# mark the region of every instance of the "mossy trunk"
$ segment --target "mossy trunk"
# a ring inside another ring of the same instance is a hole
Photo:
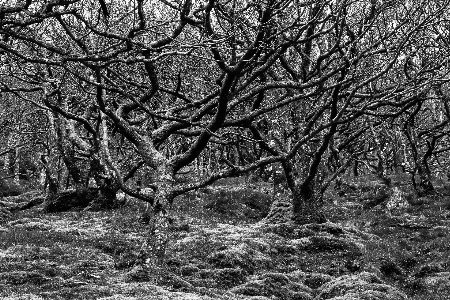
[[[301,184],[297,184],[292,167],[289,162],[283,162],[282,164],[286,177],[287,185],[290,190],[293,198],[289,204],[281,198],[275,200],[267,217],[265,218],[265,222],[272,223],[282,223],[292,221],[299,224],[316,223],[322,223],[326,221],[326,219],[322,211],[322,201],[320,196],[315,193],[314,186],[314,177],[310,177]]]
[[[148,220],[148,233],[147,240],[142,247],[141,256],[143,260],[153,265],[161,265],[164,263],[167,246],[170,240],[169,231],[169,226],[171,222],[170,213],[171,215],[171,207],[173,200],[173,196],[169,193],[170,189],[167,184],[163,184],[155,193],[154,201],[155,201],[153,206],[148,208],[145,213]]]
[[[414,179],[413,183],[419,196],[424,196],[432,194],[436,191],[435,190],[431,180],[431,173],[428,166],[424,163],[417,162],[417,172],[419,176],[419,185],[417,186]]]
[[[324,223],[325,218],[321,210],[322,208],[322,202],[315,192],[315,177],[318,171],[318,166],[313,165],[318,161],[314,161],[309,173],[305,180],[300,184],[296,182],[292,166],[287,161],[282,164],[286,176],[287,184],[292,193],[293,213],[292,218],[294,222],[299,224],[316,223]]]
[[[114,176],[113,172],[109,172],[107,167],[103,164],[101,159],[97,155],[93,155],[91,159],[90,168],[90,174],[95,180],[98,190],[98,197],[90,205],[90,209],[94,210],[98,210],[107,209],[113,208],[119,205],[116,195],[119,189],[119,184],[116,177]]]
[[[301,184],[303,185],[295,188],[293,192],[293,220],[298,224],[318,223],[322,223],[326,222],[326,218],[322,211],[323,204],[321,198],[316,194],[312,185]]]

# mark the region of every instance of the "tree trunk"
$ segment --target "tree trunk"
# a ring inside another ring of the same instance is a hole
[[[20,183],[20,147],[16,147],[14,154],[15,160],[14,158],[13,175],[13,180],[16,185],[19,185]]]
[[[356,158],[354,161],[353,167],[352,171],[353,169],[353,176],[355,177],[359,177],[359,168],[358,170],[359,164],[359,162]]]
[[[94,210],[110,209],[118,206],[119,204],[117,200],[116,195],[119,189],[119,183],[114,173],[110,171],[100,158],[98,154],[93,154],[91,159],[90,168],[90,174],[95,180],[98,190],[98,196],[90,205],[89,209]],[[96,152],[100,154],[100,150]]]
[[[156,204],[154,208],[154,229],[152,233],[154,242],[153,252],[157,260],[158,264],[163,262],[165,255],[166,250],[169,240],[169,231],[170,219],[169,215],[170,211],[170,205],[167,204],[171,201],[165,193],[159,193],[156,198]]]
[[[431,180],[431,176],[430,171],[428,167],[425,163],[420,162],[416,162],[417,168],[417,172],[419,176],[420,181],[417,190],[419,196],[423,196],[432,194],[435,190]]]
[[[294,219],[295,223],[299,224],[318,223],[322,223],[326,222],[326,218],[322,211],[322,202],[319,196],[315,194],[312,188],[307,186],[302,185],[299,189],[297,189],[293,195],[293,209]]]
[[[311,180],[311,185],[304,184],[298,185],[295,181],[294,173],[291,166],[287,161],[282,163],[285,174],[285,179],[292,195],[292,201],[287,202],[281,197],[275,198],[269,213],[265,219],[265,222],[270,223],[283,223],[293,221],[298,224],[317,223],[323,223],[327,220],[321,210],[322,206],[322,201],[320,197],[314,193],[314,187]]]
[[[10,159],[10,155],[9,150],[4,156],[3,169],[4,175],[2,176],[7,177],[5,176],[9,175],[9,169]]]
[[[163,264],[165,259],[166,249],[169,242],[169,228],[171,217],[170,219],[171,208],[174,197],[171,193],[174,183],[171,176],[159,176],[160,182],[158,183],[158,187],[154,197],[154,205],[147,210],[147,214],[149,219],[149,230],[147,240],[142,248],[141,255],[147,263],[159,265]]]

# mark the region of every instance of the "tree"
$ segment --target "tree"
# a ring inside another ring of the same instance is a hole
[[[98,3],[86,0],[59,0],[48,3],[41,1],[0,8],[0,33],[3,40],[0,45],[6,59],[13,61],[14,72],[21,75],[13,82],[4,82],[4,91],[17,95],[50,113],[54,119],[56,140],[60,154],[78,191],[84,191],[91,177],[109,195],[118,189],[151,204],[158,250],[163,253],[167,238],[170,209],[175,197],[225,177],[239,176],[275,163],[282,164],[292,194],[294,219],[300,223],[323,221],[317,180],[325,157],[336,149],[335,141],[339,141],[338,148],[347,149],[363,132],[355,131],[346,139],[336,137],[353,123],[367,117],[401,114],[418,103],[418,96],[432,84],[438,71],[437,62],[414,75],[405,71],[403,57],[413,46],[416,35],[426,40],[425,28],[437,20],[449,3],[385,3],[374,1],[326,1],[304,2],[296,0],[239,1],[173,1],[147,2],[140,0],[113,2],[99,10]],[[192,168],[200,157],[225,148],[213,170],[197,180],[188,182],[177,181],[181,173]],[[139,190],[130,178],[139,172],[148,173],[150,193]],[[243,154],[250,144],[258,155]],[[138,157],[137,161],[127,160],[131,155]]]

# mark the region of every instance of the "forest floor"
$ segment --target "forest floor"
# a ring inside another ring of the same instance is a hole
[[[442,188],[439,195],[422,199],[421,204],[409,207],[397,215],[388,214],[382,204],[371,209],[364,208],[363,200],[371,197],[370,184],[355,183],[356,189],[337,197],[330,192],[325,209],[329,222],[321,225],[267,224],[258,221],[260,210],[265,210],[273,197],[271,186],[266,184],[247,184],[235,182],[216,186],[186,195],[175,202],[175,218],[171,230],[171,242],[166,249],[165,266],[133,267],[142,244],[146,239],[147,225],[139,221],[139,213],[144,207],[132,201],[116,210],[98,212],[78,211],[43,215],[39,206],[10,216],[0,223],[0,299],[187,299],[308,299],[312,300],[391,299],[450,299],[450,201]],[[13,203],[15,197],[2,199]]]

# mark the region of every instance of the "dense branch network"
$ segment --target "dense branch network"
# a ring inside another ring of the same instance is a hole
[[[27,1],[0,8],[0,48],[2,62],[0,80],[2,95],[33,106],[47,117],[50,128],[46,141],[57,145],[57,154],[47,148],[45,156],[61,156],[77,190],[86,188],[92,179],[109,194],[121,190],[166,211],[176,196],[212,183],[220,178],[237,176],[267,169],[274,165],[282,166],[293,195],[295,214],[308,214],[308,210],[316,210],[315,195],[351,165],[361,161],[370,167],[374,160],[384,161],[393,151],[379,145],[382,138],[393,140],[411,154],[416,172],[428,174],[430,159],[447,151],[448,119],[447,91],[441,87],[449,80],[444,66],[448,63],[445,18],[449,3],[384,4],[376,1],[315,1],[283,0],[253,1],[151,1],[135,0],[119,1],[57,0],[53,1]],[[209,157],[211,170],[188,182],[178,180],[187,172],[191,172]],[[444,113],[439,120],[432,119],[423,107]],[[388,124],[397,124],[389,130],[397,134],[382,137]],[[147,178],[144,185],[150,192],[138,184],[139,175]],[[420,118],[424,128],[412,127]]]

